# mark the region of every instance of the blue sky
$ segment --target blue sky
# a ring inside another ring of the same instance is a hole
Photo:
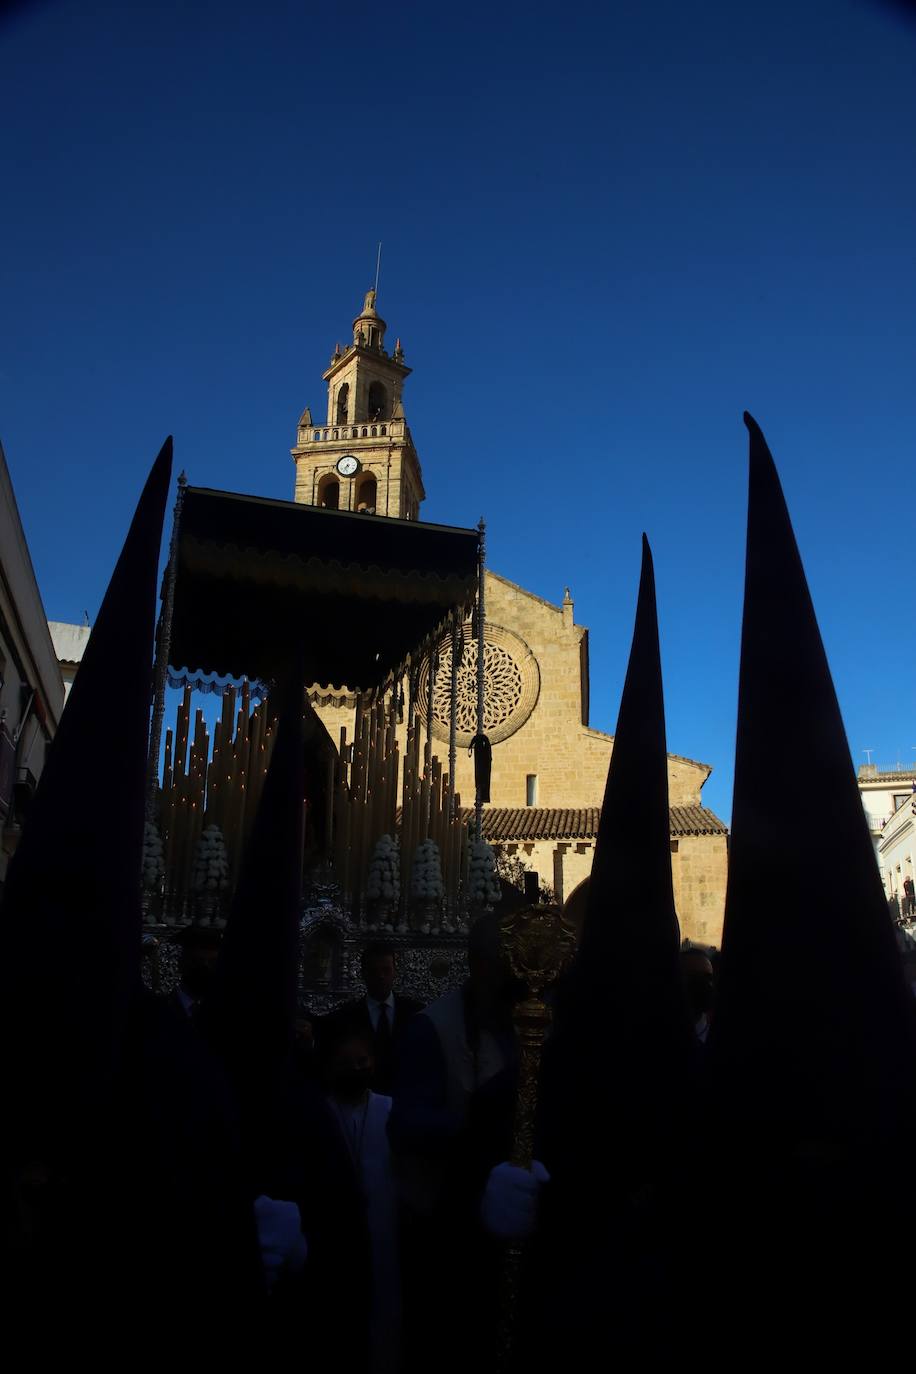
[[[883,764],[916,759],[913,565],[916,404],[916,27],[894,6],[829,0],[551,5],[369,5],[44,2],[0,23],[3,196],[0,265],[0,429],[49,617],[74,621],[95,613],[146,469],[167,432],[192,482],[290,499],[295,422],[305,403],[322,410],[321,372],[372,280],[376,240],[384,240],[379,306],[414,369],[405,398],[428,489],[424,518],[462,525],[486,515],[493,568],[556,603],[568,584],[591,635],[592,724],[613,729],[629,644],[643,528],[656,556],[670,749],[715,766],[703,797],[722,816],[730,815],[746,493],[745,407],[763,424],[782,474],[857,763],[868,746]]]

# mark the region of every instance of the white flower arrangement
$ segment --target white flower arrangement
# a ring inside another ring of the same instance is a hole
[[[476,906],[491,906],[499,902],[502,896],[496,869],[496,859],[492,847],[483,840],[474,840],[471,845],[470,849],[467,884],[467,893],[469,904]]]
[[[226,891],[229,885],[229,867],[227,850],[221,830],[214,824],[203,829],[195,855],[192,873],[192,889],[199,894],[218,894]]]
[[[411,877],[411,895],[414,901],[433,904],[440,902],[444,895],[444,891],[438,847],[434,841],[427,839],[418,846],[414,859]]]
[[[158,892],[164,878],[164,846],[156,824],[147,820],[144,825],[144,832],[141,871],[142,888],[151,892]]]
[[[398,843],[389,834],[383,834],[375,845],[369,867],[366,890],[367,900],[390,906],[397,903],[400,896],[400,859]]]

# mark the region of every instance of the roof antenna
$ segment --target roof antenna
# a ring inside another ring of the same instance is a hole
[[[380,261],[382,245],[380,241],[378,244],[377,259],[374,290],[377,296],[380,268]]]
[[[871,756],[874,751],[873,749],[863,749],[863,751],[867,757],[867,762],[869,766],[871,763]]]

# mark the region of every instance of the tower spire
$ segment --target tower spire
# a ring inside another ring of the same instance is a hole
[[[402,390],[411,369],[406,366],[399,338],[392,354],[384,347],[386,324],[376,309],[381,243],[377,248],[375,285],[365,293],[361,311],[353,321],[352,342],[343,348],[338,345],[323,376],[327,386],[327,421],[314,423],[311,410],[302,411],[292,454],[297,468],[295,500],[350,511],[362,511],[415,520],[425,495],[420,464],[405,417]]]

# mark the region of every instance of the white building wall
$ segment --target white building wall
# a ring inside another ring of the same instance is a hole
[[[916,774],[911,777],[901,773],[895,782],[882,782],[878,785],[864,784],[860,777],[859,786],[866,815],[875,828],[881,829],[897,809],[898,803],[895,799],[908,794],[911,790]]]
[[[49,629],[54,649],[58,659],[63,680],[66,700],[68,696],[83,656],[91,631],[89,625],[75,625],[63,622],[49,622]]]
[[[64,689],[5,459],[0,447],[0,884],[4,880],[9,857],[14,851],[20,829],[19,798],[24,799],[31,779],[38,780],[63,707]]]
[[[916,780],[916,769],[881,770],[875,765],[862,765],[858,771],[858,785],[874,846],[876,859],[883,875],[884,871],[880,852],[884,828],[899,808],[901,802],[907,799]],[[893,894],[888,889],[888,897]]]
[[[909,876],[916,884],[916,791],[895,813],[884,827],[878,846],[878,860],[887,898],[895,897],[902,903],[904,893],[903,882]]]

